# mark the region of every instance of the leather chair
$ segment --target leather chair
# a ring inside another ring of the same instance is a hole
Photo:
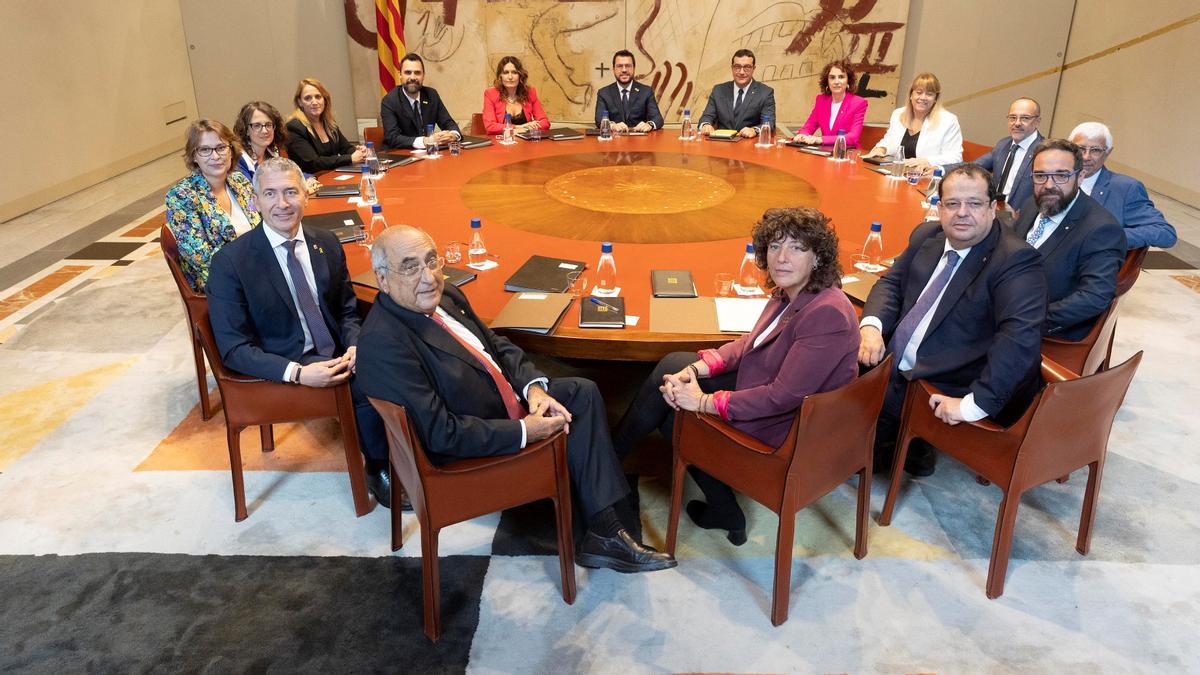
[[[364,143],[369,142],[373,142],[377,151],[382,151],[384,135],[383,127],[379,126],[372,126],[363,128]]]
[[[189,330],[199,392],[202,420],[207,421],[215,414],[215,406],[210,400],[203,350],[200,341],[199,325],[197,317],[201,312],[207,318],[207,299],[205,294],[194,291],[183,275],[178,262],[179,256],[177,242],[167,225],[160,227],[160,247],[184,304],[189,324]]]
[[[469,134],[474,136],[487,137],[486,128],[483,121],[483,117],[482,113],[473,113],[471,119],[469,130]]]
[[[393,552],[402,547],[403,539],[399,484],[409,496],[421,530],[424,631],[429,640],[437,642],[441,634],[438,539],[441,528],[490,513],[547,498],[554,502],[563,600],[572,605],[576,596],[570,489],[566,457],[566,436],[561,433],[535,443],[514,454],[463,460],[438,467],[430,462],[419,439],[410,425],[404,408],[388,401],[371,398],[371,402],[383,419],[387,430],[392,479],[391,534]]]
[[[1047,384],[1020,419],[1006,429],[986,420],[950,426],[935,417],[928,404],[931,395],[939,392],[925,380],[910,382],[902,414],[900,435],[893,467],[903,467],[911,439],[921,437],[1003,490],[995,529],[986,587],[987,598],[995,599],[1003,593],[1018,505],[1025,491],[1086,466],[1089,470],[1075,550],[1085,556],[1089,551],[1097,500],[1112,423],[1143,355],[1140,351],[1123,364],[1083,378],[1047,358],[1042,361],[1042,373]],[[882,526],[890,525],[899,492],[901,471],[893,470],[889,489],[879,521]]]
[[[667,552],[675,553],[685,469],[692,464],[738,491],[779,515],[776,545],[771,622],[779,626],[788,619],[795,514],[857,474],[859,478],[854,556],[860,559],[867,554],[867,534],[875,429],[893,363],[890,355],[884,362],[846,386],[833,391],[805,397],[786,438],[778,448],[771,447],[721,421],[715,416],[679,413],[675,416],[673,482],[666,545]]]
[[[1115,297],[1105,311],[1095,321],[1090,331],[1080,341],[1069,341],[1051,337],[1042,337],[1040,349],[1042,356],[1067,368],[1078,376],[1087,376],[1107,368],[1112,347],[1120,297]]]

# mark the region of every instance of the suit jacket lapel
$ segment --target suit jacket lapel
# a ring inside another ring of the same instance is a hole
[[[478,359],[465,348],[456,338],[430,318],[411,312],[406,312],[414,318],[408,322],[421,339],[432,347],[447,354],[459,359],[469,366],[486,373],[485,369]],[[468,328],[474,334],[470,322],[456,305],[444,293],[439,305],[445,312]]]
[[[1000,230],[1001,226],[998,221],[994,221],[990,232],[987,238],[975,246],[959,264],[959,268],[954,274],[936,308],[925,335],[931,334],[949,313],[965,290],[974,280],[983,269],[995,248],[1001,234]]]
[[[290,308],[292,315],[298,317],[299,313],[296,307],[275,253],[266,237],[264,226],[255,228],[245,235],[250,237],[257,257],[261,260],[261,266],[264,270],[268,281],[282,299],[286,306]]]
[[[757,346],[753,346],[753,341],[770,323],[775,317],[768,317],[764,315],[760,320],[761,326],[756,326],[751,339],[751,351],[765,348],[778,338],[784,331],[789,321],[816,297],[807,293],[797,297],[796,301],[789,303],[777,314],[779,321],[774,330]]]
[[[1108,191],[1112,173],[1106,167],[1102,167],[1096,182],[1092,190],[1092,197],[1102,205],[1105,205],[1105,197]]]
[[[1039,249],[1044,259],[1049,257],[1054,250],[1069,236],[1071,231],[1081,219],[1086,208],[1081,196],[1069,210],[1062,221],[1055,230]]]

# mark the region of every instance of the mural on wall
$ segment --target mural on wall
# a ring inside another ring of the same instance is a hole
[[[733,51],[745,47],[756,53],[756,78],[774,87],[780,120],[787,125],[802,122],[810,112],[822,66],[831,59],[847,58],[860,78],[856,93],[879,101],[871,106],[867,121],[886,122],[893,106],[904,42],[909,0],[407,0],[405,19],[405,48],[423,55],[426,65],[426,83],[438,89],[455,117],[465,119],[482,108],[482,90],[492,83],[495,63],[505,54],[521,58],[551,120],[569,123],[592,120],[596,90],[612,82],[611,53],[625,47],[636,54],[638,80],[653,87],[667,122],[678,121],[684,108],[702,110],[713,85],[731,79],[729,64]]]

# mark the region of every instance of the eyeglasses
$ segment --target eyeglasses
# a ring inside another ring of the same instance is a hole
[[[396,267],[388,266],[388,269],[394,272],[404,278],[410,278],[418,274],[427,269],[433,272],[437,272],[443,268],[446,263],[444,257],[436,257],[428,259],[424,262],[411,262],[400,267]]]
[[[252,123],[249,125],[250,129],[256,132],[266,130],[274,130],[275,126],[274,122],[267,122],[265,123]]]
[[[219,156],[227,155],[231,150],[231,146],[227,144],[221,144],[221,145],[209,147],[210,146],[202,146],[197,148],[195,152],[199,157],[206,158],[215,153]]]
[[[755,65],[751,64],[752,65],[732,65],[731,67],[733,71],[742,72],[747,72],[755,70]]]
[[[963,205],[967,206],[970,211],[979,211],[991,203],[980,200],[967,200],[963,201],[951,199],[950,200],[940,201],[939,206],[951,212],[957,212]]]
[[[1010,115],[1012,114],[1006,116],[1009,123],[1019,122],[1024,123],[1028,123],[1040,118],[1040,115]]]
[[[1096,156],[1102,155],[1108,152],[1108,148],[1100,147],[1095,147],[1079,146],[1082,153],[1085,156],[1098,155]]]
[[[1053,178],[1053,182],[1058,185],[1062,185],[1067,183],[1069,179],[1081,172],[1077,170],[1070,172],[1049,173],[1045,172],[1032,172],[1033,183],[1041,185],[1046,183],[1048,179]]]

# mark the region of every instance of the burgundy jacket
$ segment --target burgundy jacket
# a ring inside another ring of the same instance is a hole
[[[836,389],[850,383],[858,374],[857,358],[860,340],[856,313],[841,288],[831,287],[814,294],[802,292],[789,304],[784,296],[771,299],[751,332],[714,350],[703,350],[699,355],[709,366],[711,374],[737,370],[736,389],[731,392],[718,392],[715,397],[720,414],[735,427],[771,446],[778,446],[786,437],[797,410],[806,396]],[[752,347],[755,340],[782,311],[780,322],[758,347]]]

